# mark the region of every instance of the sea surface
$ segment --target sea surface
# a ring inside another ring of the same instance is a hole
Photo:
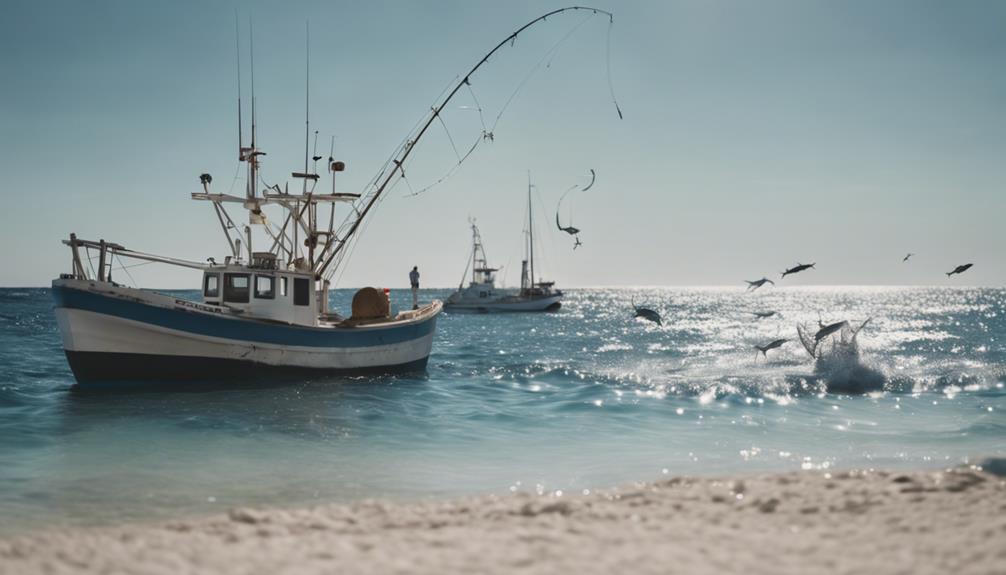
[[[371,498],[406,500],[480,493],[572,493],[669,475],[721,475],[767,471],[950,467],[1006,453],[1006,289],[870,287],[766,288],[748,294],[740,288],[625,288],[568,290],[562,311],[547,314],[441,315],[426,375],[405,377],[330,378],[170,391],[96,393],[74,390],[46,289],[0,289],[0,536],[44,528],[155,521],[224,511],[240,505],[293,506]],[[873,318],[856,338],[861,356],[822,366],[796,340],[796,325]],[[632,318],[632,300],[662,313],[663,326]],[[793,339],[762,358],[752,347],[779,338]],[[352,291],[335,292],[332,305],[346,310]],[[395,305],[407,305],[408,291],[392,290]],[[446,298],[447,291],[423,290],[420,299]],[[757,319],[751,311],[779,311],[775,317]]]

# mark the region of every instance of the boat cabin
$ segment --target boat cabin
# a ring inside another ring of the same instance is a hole
[[[221,306],[259,318],[301,325],[316,325],[319,314],[327,314],[327,290],[315,290],[313,274],[309,272],[279,269],[279,263],[274,254],[266,252],[255,252],[250,264],[228,262],[224,265],[210,266],[204,270],[202,285],[203,302],[209,305]]]

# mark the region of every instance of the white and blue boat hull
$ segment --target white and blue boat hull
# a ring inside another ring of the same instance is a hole
[[[57,280],[52,283],[56,316],[70,366],[79,384],[120,381],[211,380],[305,373],[334,374],[383,373],[424,370],[431,350],[440,305],[438,301],[406,317],[370,325],[312,327],[236,317],[215,308],[161,294],[79,280]]]

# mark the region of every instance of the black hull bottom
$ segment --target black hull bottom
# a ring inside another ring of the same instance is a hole
[[[224,386],[232,387],[236,384],[262,385],[299,378],[311,377],[408,374],[424,374],[429,357],[405,364],[364,368],[343,369],[310,368],[287,366],[277,366],[247,361],[217,358],[100,352],[65,351],[71,369],[80,389],[138,387],[166,387],[170,384],[185,384],[193,387]]]

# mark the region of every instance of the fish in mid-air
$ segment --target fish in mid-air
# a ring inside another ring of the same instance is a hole
[[[753,281],[748,280],[744,280],[748,285],[747,291],[752,291],[756,290],[761,287],[767,283],[770,283],[775,286],[774,281],[764,277],[762,279]]]
[[[816,262],[811,264],[797,264],[797,266],[788,269],[784,271],[781,275],[784,279],[787,275],[798,273],[811,268],[815,268]]]
[[[826,325],[821,324],[819,331],[815,335],[815,342],[820,342],[820,340],[840,330],[844,327],[848,326],[848,321],[841,321]]]
[[[632,305],[634,309],[634,318],[639,318],[641,317],[647,320],[662,326],[662,322],[660,314],[654,310],[643,307],[636,307],[633,300]]]
[[[750,312],[758,319],[763,319],[771,317],[778,313],[775,311],[757,311],[755,312]]]
[[[778,348],[789,341],[791,341],[787,339],[777,339],[763,346],[755,345],[754,347],[763,354],[763,356],[767,358],[767,351]]]
[[[909,253],[903,258],[903,262],[907,262],[911,257],[915,255],[914,253]]]
[[[974,265],[971,263],[967,263],[969,264],[958,265],[953,271],[945,273],[948,277],[955,274],[960,274],[966,271]]]

